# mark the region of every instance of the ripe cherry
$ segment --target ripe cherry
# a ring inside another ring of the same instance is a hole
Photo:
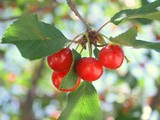
[[[50,68],[56,71],[64,71],[69,70],[69,69],[71,66],[73,59],[71,50],[68,48],[64,48],[58,52],[53,54],[49,56],[48,56],[47,60],[48,62],[48,66],[49,64]]]
[[[108,45],[104,47],[100,50],[98,58],[99,58],[99,60],[103,66],[109,69],[115,69],[119,68],[122,64],[124,59],[124,54],[122,49],[117,45]]]
[[[68,72],[69,71],[61,72],[54,71],[52,75],[52,82],[55,87],[61,91],[66,92],[70,92],[74,90],[79,86],[80,82],[81,79],[79,77],[76,84],[73,88],[69,89],[59,89],[61,83],[64,77]]]
[[[80,59],[79,59],[76,64],[76,73],[84,80],[89,82],[94,81],[101,77],[102,73],[103,73],[103,69],[101,63],[96,59],[91,57],[87,58],[85,57]]]

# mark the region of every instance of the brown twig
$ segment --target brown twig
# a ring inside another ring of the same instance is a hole
[[[73,0],[67,0],[67,2],[69,6],[71,9],[75,14],[83,23],[87,29],[87,31],[90,31],[91,29],[88,24],[80,14],[77,9],[76,5],[71,1]]]

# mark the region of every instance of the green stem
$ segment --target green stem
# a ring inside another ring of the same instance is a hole
[[[72,39],[71,41],[67,47],[69,47],[75,42],[77,38],[85,34],[85,33],[85,32],[78,35],[74,38],[73,37],[73,41]]]
[[[82,48],[79,53],[81,54],[84,48],[82,46]]]
[[[98,47],[103,47],[107,45],[108,44],[102,44],[100,45],[91,43],[95,46]]]
[[[125,55],[124,55],[125,58],[128,64],[130,61]]]
[[[103,34],[100,33],[100,35],[104,37],[109,40],[110,40],[108,37]]]
[[[85,36],[88,42],[89,55],[89,57],[92,57],[92,49],[90,41],[87,33],[86,32]]]
[[[79,46],[79,44],[77,45],[75,50],[77,50]]]

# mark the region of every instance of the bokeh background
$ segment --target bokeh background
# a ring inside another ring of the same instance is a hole
[[[160,120],[160,53],[152,50],[142,49],[136,49],[123,46],[123,49],[126,56],[130,61],[129,63],[125,60],[120,68],[116,70],[109,70],[105,69],[103,76],[98,80],[93,83],[99,95],[101,105],[104,115],[104,120]],[[51,81],[51,76],[52,72],[47,65],[46,58],[40,60],[30,61],[22,57],[16,46],[10,44],[6,45],[0,43],[0,120],[56,120],[66,103],[67,98],[67,94],[56,90]],[[82,23],[74,14],[67,5],[66,0],[0,0],[0,42],[5,31],[16,19],[25,14],[37,14],[40,20],[53,25],[59,29],[68,39],[72,39],[77,35],[86,31]],[[154,1],[155,0],[79,0],[74,0],[80,13],[93,29],[97,30],[117,12],[123,9],[134,9]],[[100,32],[109,37],[114,37],[132,27],[136,28],[138,31],[138,39],[155,42],[160,42],[160,21],[145,21],[141,20],[127,21],[117,26],[110,23]],[[84,51],[82,56],[88,56],[88,52]]]

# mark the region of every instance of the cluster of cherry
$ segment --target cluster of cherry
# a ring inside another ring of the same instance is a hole
[[[73,88],[69,89],[63,89],[59,88],[64,76],[66,76],[70,69],[73,59],[72,55],[72,51],[68,48],[64,48],[58,52],[51,55],[47,57],[48,64],[53,71],[54,69],[52,76],[52,82],[56,88],[64,92],[70,92],[74,90],[79,86],[81,79],[82,79],[85,81],[91,82],[96,80],[100,78],[102,76],[103,70],[103,66],[106,68],[111,69],[115,69],[119,68],[122,64],[124,59],[124,54],[122,49],[117,45],[114,45],[110,44],[112,45],[107,45],[103,47],[100,51],[98,55],[98,59],[91,57],[86,57],[82,58],[77,61],[75,66],[75,70],[79,77],[76,84]]]
[[[47,57],[48,64],[52,70],[54,70],[52,74],[52,82],[55,87],[61,91],[66,92],[70,92],[74,90],[79,86],[80,82],[81,79],[79,77],[76,84],[73,88],[69,89],[65,89],[59,88],[61,83],[63,79],[68,73],[72,64],[73,59],[72,55],[72,51],[68,48],[64,48],[58,52],[51,55]]]

